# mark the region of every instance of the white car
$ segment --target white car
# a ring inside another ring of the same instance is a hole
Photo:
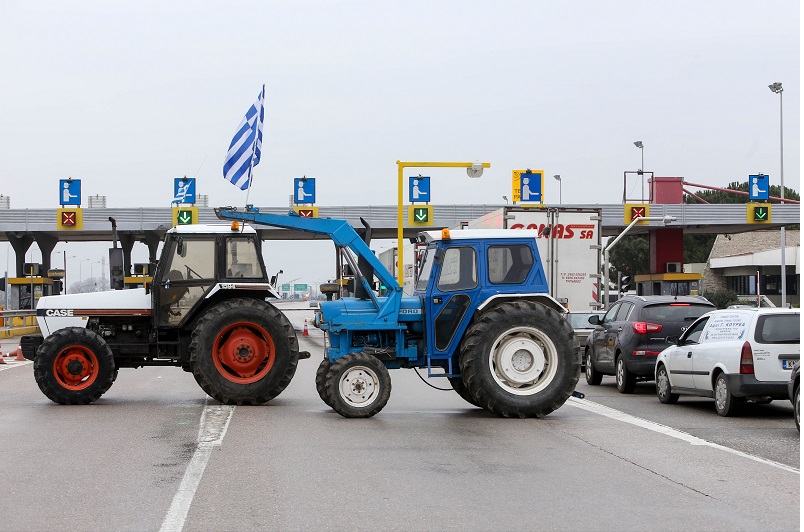
[[[767,308],[737,308],[712,311],[700,317],[672,345],[661,352],[657,358],[655,369],[657,395],[662,404],[675,403],[681,393],[715,398],[716,411],[722,416],[732,416],[746,399],[767,404],[773,399],[788,399],[787,385],[792,371],[800,356],[800,315],[798,309]]]

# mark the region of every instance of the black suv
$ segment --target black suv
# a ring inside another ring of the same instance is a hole
[[[603,375],[615,375],[618,390],[622,393],[632,393],[638,380],[653,380],[657,354],[670,345],[666,338],[680,335],[697,317],[717,308],[704,298],[695,296],[636,296],[628,295],[615,302],[603,317],[591,316],[589,322],[596,326],[587,339],[584,356],[586,379],[590,385],[600,385]]]

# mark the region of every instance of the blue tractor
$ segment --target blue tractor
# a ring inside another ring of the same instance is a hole
[[[429,376],[444,376],[462,398],[497,415],[507,417],[543,417],[561,406],[573,392],[579,378],[581,362],[573,329],[563,317],[564,308],[550,295],[536,243],[537,231],[467,230],[419,234],[418,241],[425,249],[418,260],[419,272],[413,296],[404,296],[402,288],[369,248],[370,227],[362,237],[344,220],[262,213],[249,205],[243,211],[230,207],[215,209],[221,219],[300,230],[326,236],[344,250],[344,255],[355,276],[355,296],[321,303],[313,324],[327,333],[328,347],[316,375],[316,387],[323,401],[341,415],[351,418],[370,417],[382,410],[391,395],[390,368],[427,368]],[[382,297],[373,290],[374,276],[387,289]]]

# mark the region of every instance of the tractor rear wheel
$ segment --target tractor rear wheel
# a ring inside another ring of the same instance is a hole
[[[474,406],[479,407],[481,406],[472,397],[463,381],[463,377],[449,377],[448,380],[453,388],[458,394],[462,398],[466,401]]]
[[[207,394],[224,404],[237,405],[253,405],[264,404],[278,395],[287,387],[295,373],[299,357],[299,347],[294,329],[286,317],[273,306],[261,300],[245,298],[235,298],[221,303],[207,310],[194,327],[189,348],[190,362],[195,379]]]
[[[326,375],[332,364],[327,356],[325,357],[320,364],[316,372],[315,380],[317,392],[324,403],[331,407],[332,407],[326,395]]]
[[[325,383],[327,403],[339,414],[348,418],[366,418],[377,414],[388,402],[391,390],[391,381],[389,372],[382,362],[374,356],[364,353],[352,353],[344,356],[333,362],[327,374]]]
[[[69,327],[57,331],[47,337],[38,349],[34,362],[34,373],[35,379],[42,392],[51,400],[60,404],[88,404],[97,400],[111,387],[117,375],[113,355],[109,346],[101,336],[90,330],[78,327]]]
[[[559,314],[543,305],[528,301],[504,302],[485,311],[469,328],[461,343],[461,371],[470,395],[481,405],[496,415],[507,417],[543,417],[562,406],[574,390],[580,376],[580,356],[575,346],[573,328]]]

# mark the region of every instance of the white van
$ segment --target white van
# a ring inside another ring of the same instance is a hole
[[[798,363],[800,354],[800,315],[798,309],[767,308],[735,308],[713,311],[702,316],[685,331],[672,345],[661,352],[657,358],[655,369],[657,396],[662,403],[675,403],[681,393],[715,398],[716,411],[723,417],[735,414],[740,405],[747,400],[763,403],[788,398],[787,384],[794,366]]]

